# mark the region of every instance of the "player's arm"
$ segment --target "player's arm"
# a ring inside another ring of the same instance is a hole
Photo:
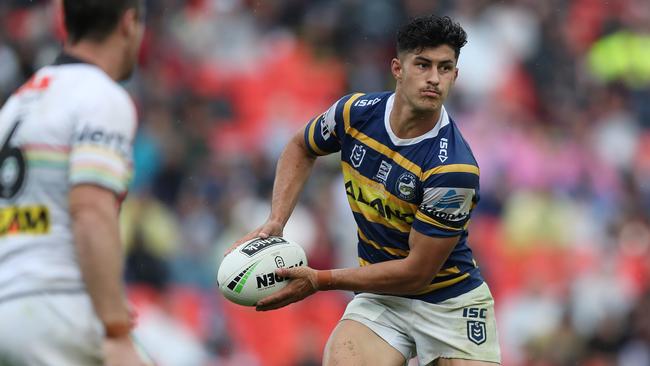
[[[123,285],[123,248],[120,237],[119,222],[120,197],[125,196],[132,172],[132,146],[137,122],[135,109],[127,94],[116,89],[107,89],[108,97],[89,93],[76,114],[69,158],[69,207],[76,251],[83,279],[97,315],[105,327],[107,339],[127,339],[132,325]]]
[[[308,151],[303,136],[305,129],[303,128],[295,134],[285,147],[281,155],[277,164],[271,203],[271,212],[266,222],[237,241],[225,251],[225,255],[229,253],[242,243],[256,237],[281,236],[284,228],[291,214],[297,203],[300,194],[312,170],[316,157]]]
[[[271,212],[269,217],[269,221],[274,222],[284,227],[297,203],[300,194],[312,170],[316,157],[309,152],[303,138],[304,132],[304,127],[294,135],[285,148],[277,164],[271,204]]]
[[[409,240],[410,251],[406,258],[377,263],[357,268],[349,268],[326,271],[316,271],[315,289],[321,290],[336,289],[362,292],[383,293],[401,295],[411,295],[419,293],[428,286],[439,271],[458,242],[459,237],[433,237],[422,234],[415,230],[411,230]]]
[[[114,192],[96,185],[88,184],[79,184],[72,188],[69,195],[70,210],[76,250],[84,282],[98,316],[106,328],[107,336],[123,336],[128,334],[132,324],[122,283],[123,264],[122,255],[122,245],[119,237],[118,216],[118,202]]]
[[[300,300],[319,290],[345,290],[361,292],[382,293],[401,295],[409,295],[416,294],[426,289],[440,269],[457,243],[459,237],[431,237],[412,229],[409,238],[410,251],[406,258],[378,263],[356,268],[349,268],[319,271],[306,267],[299,267],[288,269],[280,269],[276,271],[277,275],[294,279],[284,289],[258,302],[257,310],[270,310],[279,308]]]
[[[283,229],[297,203],[300,194],[311,172],[316,157],[333,153],[339,151],[341,147],[339,137],[344,134],[341,119],[344,101],[349,100],[350,96],[345,96],[330,107],[327,111],[313,119],[303,128],[295,134],[285,148],[278,162],[276,169],[276,176],[272,196],[272,204],[270,216],[264,224],[246,235],[232,245],[226,252],[227,254],[240,244],[258,236],[264,238],[273,235],[282,235]]]

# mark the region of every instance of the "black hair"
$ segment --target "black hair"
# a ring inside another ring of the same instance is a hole
[[[404,52],[414,52],[419,53],[425,48],[436,47],[444,44],[450,46],[455,52],[456,59],[458,59],[460,53],[460,49],[467,43],[467,34],[459,23],[455,22],[448,16],[440,17],[433,15],[414,18],[408,23],[400,27],[397,33],[397,51],[398,55]]]
[[[87,39],[95,41],[102,41],[114,30],[123,14],[128,10],[134,8],[140,18],[143,16],[144,9],[141,0],[64,0],[63,5],[65,26],[68,33],[69,40],[74,43],[83,39]]]

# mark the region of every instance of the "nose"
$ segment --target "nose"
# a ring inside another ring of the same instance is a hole
[[[438,85],[440,81],[440,76],[438,71],[436,67],[432,68],[431,69],[427,78],[427,83],[428,83],[435,86],[436,85]]]

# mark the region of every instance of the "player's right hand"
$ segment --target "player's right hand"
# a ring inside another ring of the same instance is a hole
[[[153,366],[153,364],[145,362],[141,357],[131,339],[130,336],[122,336],[124,337],[112,338],[105,338],[103,343],[104,361],[104,366]]]
[[[266,238],[270,236],[282,236],[283,230],[283,226],[280,222],[271,220],[267,220],[264,224],[252,231],[247,234],[237,241],[225,251],[224,256],[228,254],[238,246],[243,243],[254,238],[258,237],[262,238]]]

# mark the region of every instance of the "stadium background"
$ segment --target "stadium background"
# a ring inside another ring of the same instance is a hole
[[[147,26],[138,72],[127,85],[139,109],[140,122],[135,148],[136,175],[123,208],[124,239],[128,247],[127,276],[130,297],[140,311],[138,338],[163,365],[319,365],[324,341],[343,310],[349,295],[341,292],[324,292],[277,312],[262,314],[226,303],[214,288],[215,270],[226,246],[265,219],[276,159],[291,133],[342,95],[355,91],[377,91],[393,88],[389,67],[396,26],[411,16],[433,12],[457,18],[469,33],[469,44],[460,52],[460,78],[447,106],[468,139],[481,166],[482,199],[471,223],[470,242],[495,295],[504,365],[650,365],[650,3],[646,0],[504,1],[452,0],[312,0],[149,0]],[[312,267],[327,268],[355,264],[355,234],[335,156],[320,160],[285,234],[306,246]],[[56,1],[1,0],[0,5],[0,103],[39,67],[55,59],[63,34]]]

